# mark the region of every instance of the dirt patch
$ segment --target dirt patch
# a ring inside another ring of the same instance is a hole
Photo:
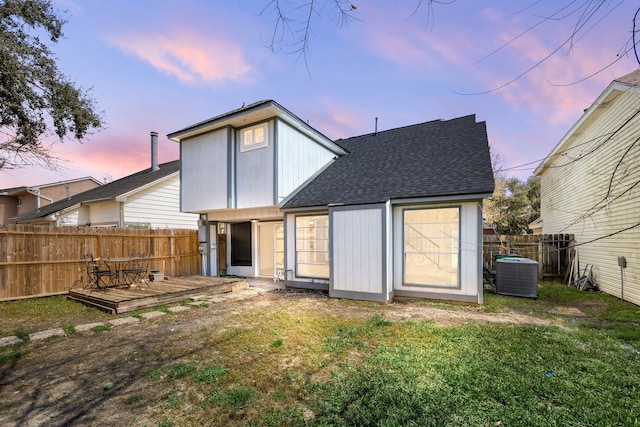
[[[88,331],[41,341],[29,342],[14,349],[23,355],[0,366],[0,426],[82,425],[156,425],[161,416],[153,399],[166,398],[167,393],[184,394],[184,390],[149,391],[155,384],[146,376],[150,371],[178,359],[196,357],[207,343],[202,338],[204,330],[213,334],[245,324],[244,313],[259,311],[267,315],[272,311],[288,308],[331,316],[366,318],[378,314],[393,321],[430,319],[438,324],[451,325],[471,322],[486,323],[551,325],[560,324],[558,320],[547,320],[516,313],[487,314],[480,308],[462,308],[458,310],[449,310],[409,301],[380,304],[332,299],[321,293],[297,292],[263,292],[252,289],[228,295],[219,302],[206,307],[194,307],[187,311],[118,326],[100,333]],[[151,395],[144,403],[150,409],[133,411],[127,398]],[[295,364],[295,359],[284,362]]]

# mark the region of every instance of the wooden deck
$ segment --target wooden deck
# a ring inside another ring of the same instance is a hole
[[[161,281],[149,282],[149,288],[142,284],[138,287],[122,288],[110,288],[106,290],[97,290],[73,289],[69,291],[68,298],[100,309],[115,314],[119,314],[160,305],[178,302],[186,298],[190,298],[213,295],[237,291],[249,287],[244,279],[234,278],[226,278],[199,276],[190,276],[188,277],[174,277]]]

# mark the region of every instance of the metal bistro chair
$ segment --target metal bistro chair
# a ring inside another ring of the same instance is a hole
[[[108,265],[99,259],[94,258],[92,254],[87,254],[85,257],[85,267],[88,277],[88,281],[84,288],[89,290],[96,288],[105,290],[111,285],[117,282],[118,272],[110,269]]]
[[[122,271],[124,278],[125,283],[136,286],[140,289],[140,283],[144,283],[148,288],[149,286],[145,279],[148,267],[148,256],[143,254],[137,255],[132,255],[130,259],[127,263],[125,267]]]

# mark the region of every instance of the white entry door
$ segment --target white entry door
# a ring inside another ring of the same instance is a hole
[[[275,277],[278,270],[284,269],[284,229],[282,221],[272,223],[259,223],[259,276]]]

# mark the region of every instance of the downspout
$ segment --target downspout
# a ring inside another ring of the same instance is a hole
[[[46,196],[40,194],[40,190],[38,189],[27,188],[26,191],[31,194],[37,197],[37,210],[41,209],[40,200],[42,198],[49,201],[50,204],[53,203],[53,199],[50,198]]]
[[[119,228],[125,228],[125,221],[124,202],[119,202]]]

